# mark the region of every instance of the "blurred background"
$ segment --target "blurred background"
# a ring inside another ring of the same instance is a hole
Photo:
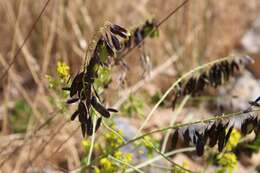
[[[77,123],[68,121],[75,107],[66,105],[66,96],[60,89],[66,85],[66,81],[58,82],[57,66],[59,62],[65,63],[69,68],[69,74],[74,77],[82,68],[85,52],[95,32],[107,21],[130,29],[140,25],[148,19],[154,18],[159,21],[183,1],[179,0],[166,0],[162,1],[154,0],[99,0],[95,1],[87,0],[51,0],[25,45],[12,66],[0,84],[0,168],[1,172],[56,172],[64,172],[76,170],[82,166],[84,155],[83,139]],[[111,106],[115,105],[122,110],[114,122],[122,125],[118,128],[134,129],[139,127],[144,119],[163,92],[183,73],[212,60],[234,54],[247,54],[254,58],[257,63],[248,67],[245,73],[232,81],[227,87],[222,88],[210,95],[210,103],[199,97],[195,105],[193,99],[182,110],[177,118],[178,122],[189,121],[204,118],[224,110],[233,111],[244,109],[248,100],[257,98],[260,92],[259,82],[260,72],[260,2],[256,0],[230,0],[226,1],[206,0],[190,0],[187,4],[164,23],[159,29],[159,37],[145,39],[145,51],[149,59],[149,71],[147,76],[142,75],[144,68],[139,61],[143,51],[137,48],[133,53],[124,58],[130,68],[125,74],[126,83],[122,86],[120,82],[122,72],[120,68],[111,69],[113,83],[107,90],[104,95],[107,104]],[[0,0],[0,74],[2,75],[38,16],[46,1],[24,0]],[[155,113],[145,130],[150,130],[166,126],[171,120],[172,111],[167,105],[167,100]],[[239,163],[235,170],[237,172],[252,172],[260,162],[260,155],[256,152],[249,156],[243,153],[238,156]],[[189,162],[189,169],[200,171],[204,170],[203,163],[184,154],[180,154],[171,159],[179,163]],[[160,142],[162,135],[156,135],[155,139]],[[130,89],[134,89],[134,94],[129,96]],[[96,138],[105,134],[101,132]],[[209,172],[214,172],[212,167]]]

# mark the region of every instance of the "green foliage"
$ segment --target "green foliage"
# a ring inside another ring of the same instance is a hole
[[[19,100],[15,102],[14,111],[10,119],[14,133],[22,133],[26,131],[27,127],[27,125],[29,121],[31,114],[31,109],[26,102],[26,101],[23,100]]]
[[[58,95],[58,98],[56,99],[52,97],[51,97],[49,101],[59,109],[59,110],[64,111],[67,109],[66,105],[64,101],[67,98],[68,94],[67,92],[61,89],[62,87],[66,85],[69,79],[69,67],[66,63],[58,61],[56,67],[56,77],[55,77],[48,75],[45,76],[48,82],[48,88],[53,91]]]
[[[161,98],[163,95],[161,91],[157,91],[152,97],[151,99],[152,103],[156,104]],[[160,103],[160,106],[163,106],[164,104],[164,102]]]
[[[123,113],[129,116],[134,116],[132,115],[136,114],[141,117],[145,116],[144,115],[144,101],[138,97],[133,95],[130,95],[127,101],[123,104],[122,109],[121,109]]]
[[[100,66],[98,72],[98,77],[99,78],[95,79],[94,86],[97,91],[98,94],[101,94],[104,90],[104,86],[108,85],[111,81],[110,70],[109,68]]]
[[[97,153],[102,154],[106,154],[111,152],[114,151],[112,155],[111,154],[112,157],[125,163],[130,163],[132,160],[132,155],[131,153],[123,152],[119,150],[115,150],[119,145],[123,144],[124,140],[118,136],[122,136],[122,131],[120,130],[115,130],[115,126],[113,124],[112,127],[115,131],[117,133],[111,132],[106,132],[103,139],[102,144],[96,142],[94,145],[94,152]],[[123,165],[116,162],[108,157],[106,157],[99,160],[99,162],[93,168],[93,172],[98,173],[107,172],[105,173],[123,172],[128,168],[127,165]],[[82,142],[84,153],[83,157],[82,162],[83,167],[87,165],[87,157],[89,153],[91,144],[91,141],[85,138]]]

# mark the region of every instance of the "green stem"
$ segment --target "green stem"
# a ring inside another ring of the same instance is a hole
[[[119,146],[109,153],[102,155],[94,160],[93,160],[92,164],[101,159],[102,158],[106,157],[115,151],[127,145],[144,138],[144,137],[157,133],[166,131],[171,129],[175,129],[187,126],[196,124],[205,123],[215,120],[227,119],[233,117],[237,116],[241,116],[245,114],[245,112],[243,111],[239,111],[241,112],[231,113],[226,115],[214,116],[214,117],[203,120],[196,121],[189,123],[180,124],[163,128],[154,130],[146,133],[134,138]],[[260,112],[260,109],[256,109],[251,111],[249,112],[246,113]]]
[[[229,56],[227,57],[213,61],[198,67],[186,73],[182,76],[175,82],[170,86],[170,87],[164,94],[161,98],[156,104],[150,112],[143,123],[142,124],[140,128],[138,129],[138,133],[136,134],[140,134],[140,133],[144,127],[145,127],[155,111],[164,100],[170,93],[179,83],[180,82],[189,76],[198,71],[214,64],[234,58],[233,56]]]

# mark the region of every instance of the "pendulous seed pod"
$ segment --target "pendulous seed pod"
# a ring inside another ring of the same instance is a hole
[[[77,92],[78,91],[82,89],[83,85],[82,81],[84,73],[82,72],[78,74],[77,74],[72,82],[70,89],[70,97],[73,97]]]
[[[110,31],[114,34],[118,35],[123,38],[127,38],[129,34],[128,35],[128,31],[124,28],[118,25],[114,24],[110,26]]]
[[[93,124],[91,116],[88,117],[90,118],[88,118],[86,123],[87,129],[87,134],[88,136],[92,136],[93,132]]]
[[[71,118],[71,122],[72,121],[76,118],[79,113],[79,111],[77,110],[72,114]]]
[[[102,117],[99,117],[97,120],[95,128],[95,132],[98,130],[101,125],[102,119]]]
[[[223,150],[225,142],[225,128],[223,124],[221,123],[220,122],[217,128],[218,134],[218,151],[221,152]]]
[[[190,132],[189,128],[187,128],[184,133],[183,138],[184,136],[184,141],[186,145],[189,145],[191,139],[190,136]]]
[[[82,133],[83,138],[85,138],[86,130],[85,124],[83,123],[81,123],[81,127]]]
[[[113,108],[107,108],[107,111],[117,113],[119,111]]]
[[[172,148],[175,149],[176,149],[177,144],[178,140],[179,132],[178,127],[173,134],[172,137]]]
[[[65,102],[68,104],[71,104],[76,102],[80,99],[78,98],[71,98],[73,99],[69,99]]]
[[[100,113],[100,114],[106,118],[109,118],[110,117],[110,113],[109,112],[103,105],[98,102],[95,96],[93,96],[91,102],[92,105],[96,111]]]
[[[234,127],[234,125],[232,125],[228,130],[228,131],[225,137],[225,141],[224,145],[225,147],[228,142],[231,135],[232,131]]]
[[[121,48],[120,42],[115,35],[111,34],[111,38],[113,45],[114,46],[116,50],[120,50]]]
[[[199,132],[195,131],[195,134],[197,138],[196,143],[196,152],[198,156],[202,156],[204,153],[204,147],[205,143],[204,142],[203,137]]]

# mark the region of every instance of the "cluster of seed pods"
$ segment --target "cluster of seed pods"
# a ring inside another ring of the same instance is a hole
[[[182,138],[186,145],[196,145],[196,152],[198,156],[203,156],[205,146],[207,143],[209,147],[213,147],[217,144],[218,148],[219,153],[223,150],[229,139],[233,128],[237,128],[241,131],[242,135],[246,135],[252,133],[250,132],[254,131],[257,137],[260,133],[260,120],[257,114],[250,114],[247,109],[242,117],[234,117],[229,119],[221,120],[217,120],[213,121],[203,124],[189,125],[191,126],[176,129],[172,135],[172,148],[175,149],[179,138]],[[260,107],[259,103],[260,97],[253,102],[249,102],[250,105]]]
[[[207,86],[217,87],[223,84],[236,74],[236,72],[240,70],[241,66],[243,66],[249,63],[252,63],[253,61],[250,57],[246,56],[241,56],[243,57],[235,57],[230,59],[224,60],[214,64],[202,71],[197,74],[192,75],[183,81],[180,81],[175,88],[173,97],[172,102],[172,107],[174,108],[176,104],[177,101],[182,98],[186,95],[196,96],[200,94],[203,90],[204,91]]]

